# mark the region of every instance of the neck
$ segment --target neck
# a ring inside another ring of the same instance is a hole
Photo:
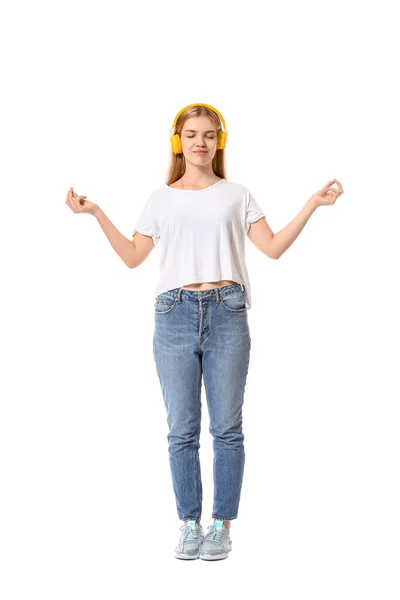
[[[182,177],[184,183],[190,184],[196,186],[206,186],[212,183],[217,181],[218,178],[213,171],[211,164],[204,168],[186,162],[186,167],[185,172]]]

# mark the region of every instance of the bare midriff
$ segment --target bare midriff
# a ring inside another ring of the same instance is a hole
[[[198,290],[205,290],[212,289],[218,287],[220,287],[234,283],[235,283],[235,281],[229,280],[222,280],[220,281],[212,282],[196,283],[188,284],[184,286],[180,286],[184,289],[197,291]]]

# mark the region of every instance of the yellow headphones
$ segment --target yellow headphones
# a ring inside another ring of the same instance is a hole
[[[221,129],[218,133],[217,138],[217,149],[225,149],[227,140],[228,133],[226,129],[225,121],[221,113],[216,109],[210,105],[201,103],[195,103],[187,106],[180,110],[176,116],[172,125],[171,132],[174,130],[177,121],[179,117],[184,111],[193,106],[204,106],[210,109],[217,114],[223,124],[224,130]],[[171,146],[173,154],[182,154],[182,149],[181,142],[179,134],[175,134],[170,137]]]

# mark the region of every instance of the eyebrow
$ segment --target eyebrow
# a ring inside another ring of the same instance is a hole
[[[197,133],[197,131],[195,130],[189,129],[183,130],[186,132],[192,132]],[[216,133],[216,131],[214,130],[209,130],[204,133]]]

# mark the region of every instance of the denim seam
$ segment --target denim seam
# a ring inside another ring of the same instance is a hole
[[[199,481],[198,477],[199,477],[197,470],[198,456],[198,450],[195,450],[196,454],[195,455],[195,468],[196,486],[197,504],[198,502],[199,511],[201,514],[200,499]],[[200,378],[198,379],[198,383],[197,398],[199,404],[201,401],[201,374],[200,372]],[[201,517],[202,516],[197,517],[200,519]],[[200,433],[199,431],[199,435],[200,437]]]

